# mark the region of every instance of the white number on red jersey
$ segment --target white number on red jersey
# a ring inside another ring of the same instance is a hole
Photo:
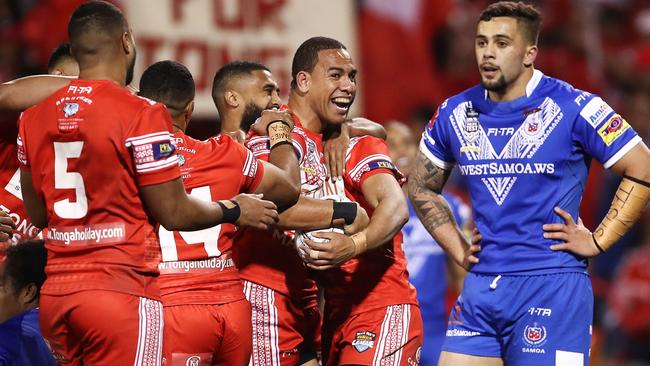
[[[54,202],[54,211],[59,217],[67,219],[78,219],[83,217],[87,214],[88,208],[88,204],[83,177],[77,172],[68,172],[68,159],[80,157],[83,146],[83,141],[78,141],[74,142],[54,142],[55,162],[54,161],[55,181],[55,189],[75,189],[75,202],[70,202],[69,198]]]
[[[203,244],[208,257],[217,257],[221,255],[218,245],[218,238],[220,233],[221,225],[217,225],[206,229],[195,231],[180,231],[179,234],[188,245],[199,244]],[[161,247],[163,261],[178,261],[178,256],[177,245],[173,232],[168,231],[161,224],[159,227],[159,236]],[[192,189],[190,195],[206,202],[212,202],[211,195],[210,186],[203,186]]]

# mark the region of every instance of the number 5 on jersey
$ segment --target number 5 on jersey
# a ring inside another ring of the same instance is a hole
[[[55,164],[54,168],[55,176],[55,189],[75,189],[75,201],[71,203],[68,198],[54,202],[54,211],[59,217],[67,219],[80,219],[87,215],[88,205],[83,177],[77,172],[68,172],[68,159],[72,159],[80,157],[84,142],[82,141],[74,142],[54,142]]]

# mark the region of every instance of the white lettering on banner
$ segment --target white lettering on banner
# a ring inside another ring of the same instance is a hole
[[[462,175],[467,175],[471,176],[478,175],[486,175],[488,174],[493,175],[516,174],[553,174],[555,171],[555,164],[551,163],[499,163],[493,162],[491,163],[468,165],[459,165],[460,170]]]
[[[586,120],[593,128],[597,128],[604,119],[609,115],[614,112],[612,108],[605,102],[599,97],[595,97],[588,102],[585,106],[580,113],[580,116]]]
[[[73,245],[80,245],[101,244],[116,243],[124,241],[126,237],[126,232],[124,223],[108,223],[104,224],[97,224],[85,226],[55,227],[48,227],[46,236],[47,240],[56,244]]]
[[[283,90],[289,89],[291,59],[297,46],[312,35],[323,35],[342,41],[355,57],[356,44],[355,3],[348,0],[180,0],[140,0],[122,2],[137,40],[139,54],[136,65],[136,75],[140,75],[146,67],[156,61],[167,59],[174,59],[186,65],[192,73],[196,82],[195,115],[200,116],[214,116],[214,106],[211,97],[211,86],[215,71],[227,62],[241,59],[259,62],[269,67]]]
[[[234,263],[232,258],[221,256],[223,257],[215,257],[202,260],[190,261],[179,261],[161,262],[158,267],[161,274],[190,273],[204,273],[211,272],[215,270],[224,271],[225,269],[234,267]]]

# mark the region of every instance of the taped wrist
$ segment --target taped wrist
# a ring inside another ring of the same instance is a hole
[[[267,127],[267,133],[269,137],[270,141],[270,149],[285,144],[291,144],[291,126],[283,120],[277,120],[270,123]]]
[[[624,176],[620,184],[607,214],[593,234],[593,239],[601,251],[605,251],[615,244],[634,224],[641,215],[645,208],[650,197],[650,183],[628,176]]]
[[[355,234],[351,236],[351,238],[354,244],[355,248],[354,255],[355,257],[362,253],[366,250],[367,246],[367,237],[365,232],[361,230],[361,232]]]
[[[217,201],[217,204],[221,207],[222,213],[222,222],[227,223],[236,223],[240,216],[241,212],[240,207],[236,201],[230,200],[224,201]]]
[[[357,213],[357,204],[353,202],[338,202],[334,201],[333,204],[333,212],[331,221],[338,219],[344,219],[345,225],[349,225],[353,223],[356,217]]]

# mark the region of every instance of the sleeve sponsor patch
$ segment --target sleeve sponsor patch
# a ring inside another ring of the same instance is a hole
[[[607,146],[609,146],[625,132],[630,126],[624,118],[617,114],[616,114],[611,117],[607,121],[598,131],[598,133]]]
[[[141,173],[162,169],[172,165],[178,165],[178,160],[175,151],[175,147],[171,140],[171,134],[167,132],[159,132],[141,136],[135,137],[127,139],[126,146],[130,148],[135,165],[136,170]]]
[[[593,128],[597,128],[604,119],[609,115],[614,112],[612,108],[604,101],[599,97],[595,97],[588,102],[585,106],[580,113],[581,117],[585,119]]]
[[[376,160],[368,161],[365,163],[357,165],[351,172],[351,177],[354,182],[359,182],[361,178],[365,173],[378,169],[386,169],[391,170],[394,174],[399,174],[397,169],[393,163],[389,160],[382,159],[380,160]]]

